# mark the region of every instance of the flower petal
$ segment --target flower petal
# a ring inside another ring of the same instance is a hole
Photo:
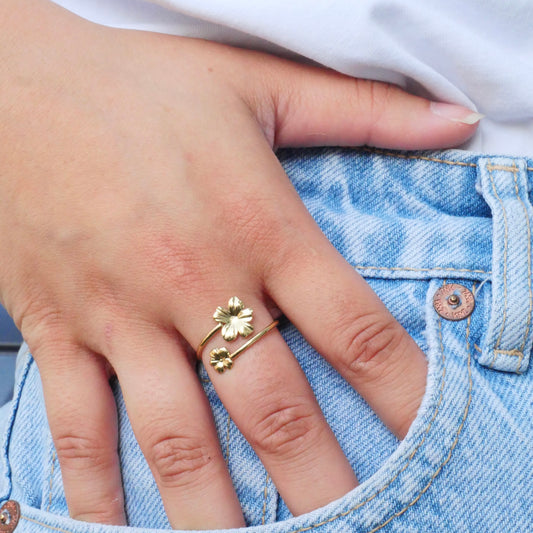
[[[226,347],[222,347],[224,348],[213,349],[210,353],[210,362],[212,363],[221,361],[229,357],[230,354]]]
[[[228,304],[229,310],[232,315],[237,316],[239,313],[244,307],[244,305],[241,300],[237,297],[233,297],[229,300]]]
[[[214,320],[218,322],[224,324],[228,323],[231,319],[232,315],[229,310],[222,307],[217,307],[217,308],[213,316]]]
[[[241,336],[246,337],[250,335],[254,330],[254,326],[244,321],[240,321],[238,325],[238,332]]]
[[[232,341],[236,339],[239,333],[239,332],[236,326],[237,325],[238,327],[238,321],[237,324],[236,325],[234,320],[230,322],[225,324],[222,329],[222,334],[223,338],[227,341]]]
[[[238,317],[239,319],[244,320],[248,322],[252,320],[253,318],[253,310],[250,308],[246,308],[244,309],[243,309],[239,312]]]

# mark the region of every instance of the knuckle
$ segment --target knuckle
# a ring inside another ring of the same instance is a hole
[[[401,328],[392,317],[385,317],[368,314],[352,320],[350,326],[344,329],[339,335],[340,343],[340,349],[339,356],[342,374],[355,378],[360,377],[369,377],[379,373],[383,366],[401,344],[404,334]]]
[[[203,444],[201,439],[197,438],[182,436],[162,436],[154,441],[150,448],[149,456],[152,466],[155,470],[159,479],[164,486],[179,487],[189,485],[199,478],[211,463],[213,458],[207,446]]]
[[[367,93],[366,97],[367,103],[371,110],[374,119],[378,119],[390,102],[393,90],[391,85],[386,83],[369,80],[365,83]]]
[[[43,346],[56,344],[64,340],[62,334],[64,329],[63,318],[61,313],[56,308],[42,304],[44,305],[34,305],[26,309],[25,311],[15,318],[17,326],[28,344],[33,350],[42,350]]]
[[[60,462],[64,470],[78,471],[103,472],[113,467],[116,461],[116,450],[109,448],[102,444],[102,440],[93,436],[67,434],[55,436],[54,442],[57,454]]]
[[[385,114],[387,109],[390,105],[395,89],[392,85],[382,82],[370,80],[354,80],[356,88],[355,95],[356,103],[356,107],[364,111],[364,115],[367,117],[366,132],[365,144],[372,144],[374,138],[379,129],[382,118]]]
[[[256,451],[269,455],[289,457],[300,453],[302,449],[313,442],[317,426],[314,422],[315,414],[304,402],[296,403],[292,400],[266,398],[264,410],[258,409],[257,420],[253,422],[249,440],[251,445]]]

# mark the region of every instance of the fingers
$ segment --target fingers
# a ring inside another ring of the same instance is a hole
[[[245,525],[240,506],[222,455],[208,402],[194,370],[174,337],[145,333],[141,335],[124,335],[117,344],[121,350],[115,354],[115,368],[119,379],[134,432],[159,488],[168,518],[174,529],[213,529],[241,527]]]
[[[458,105],[433,103],[423,98],[411,95],[391,84],[347,77],[335,72],[280,60],[261,62],[259,92],[265,85],[270,98],[260,102],[274,102],[275,123],[272,128],[275,132],[274,144],[278,146],[354,146],[365,145],[401,149],[429,149],[456,146],[462,143],[473,134],[482,115]]]
[[[218,373],[210,364],[210,350],[225,347],[232,353],[272,323],[272,317],[258,298],[245,294],[242,301],[247,305],[242,311],[243,324],[254,324],[254,330],[244,340],[241,336],[235,342],[223,340],[222,331],[213,336],[203,352],[203,360],[219,396],[242,433],[252,446],[272,478],[279,492],[293,514],[298,515],[322,506],[344,495],[356,486],[357,480],[349,464],[324,417],[303,372],[278,331],[274,329],[267,333],[235,359],[232,367],[223,373]],[[206,331],[210,326],[206,315],[196,320],[190,316],[181,330],[189,332],[191,338],[201,339],[207,333],[191,330],[191,324],[206,324]],[[238,323],[237,310],[233,309],[234,314],[225,313],[229,325]],[[248,320],[251,313],[245,309],[253,309],[252,321]],[[231,307],[224,304],[229,312]]]
[[[277,304],[308,340],[366,400],[380,418],[399,438],[403,438],[414,419],[424,393],[426,380],[426,357],[408,334],[392,316],[375,293],[324,237],[307,213],[295,214],[299,233],[293,235],[290,247],[285,247],[285,252],[272,261],[265,281],[266,289]]]
[[[77,347],[63,347],[60,352],[54,348],[48,347],[35,353],[39,363],[50,428],[59,460],[70,515],[77,520],[114,525],[126,525],[118,450],[118,435],[115,402],[108,381],[105,364],[93,354]]]

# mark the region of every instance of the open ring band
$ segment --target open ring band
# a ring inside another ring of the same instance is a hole
[[[225,341],[233,341],[239,336],[246,337],[250,335],[254,330],[252,323],[253,310],[249,308],[245,308],[241,300],[236,297],[232,297],[228,303],[228,308],[218,307],[213,316],[214,320],[219,323],[201,340],[196,353],[199,360],[201,357],[206,343],[220,330]],[[220,374],[232,368],[234,360],[250,347],[278,325],[279,321],[275,320],[232,353],[225,347],[212,349],[210,353],[210,363]]]

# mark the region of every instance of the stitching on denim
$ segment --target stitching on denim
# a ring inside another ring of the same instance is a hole
[[[226,439],[226,454],[225,463],[227,467],[229,463],[230,453],[230,435],[231,417],[228,412],[227,418]]]
[[[489,271],[470,269],[459,269],[451,267],[431,268],[423,268],[401,267],[384,267],[376,266],[354,265],[354,268],[359,269],[381,270],[394,271],[404,271],[427,272],[441,271],[452,272],[467,272],[484,274],[491,275],[493,271]]]
[[[494,350],[495,354],[493,360],[491,364],[491,369],[496,359],[496,355],[514,356],[518,358],[517,362],[517,366],[513,373],[520,374],[520,370],[525,353],[518,350]]]
[[[393,152],[390,152],[378,149],[368,148],[361,148],[361,152],[362,151],[369,153],[374,153],[378,155],[382,155],[397,158],[408,160],[421,160],[425,161],[441,163],[450,165],[454,166],[473,167],[477,167],[477,163],[471,163],[449,160],[426,156],[414,155],[401,154]],[[529,171],[533,171],[533,167],[525,167]]]
[[[21,519],[34,523],[48,529],[62,533],[73,533],[72,531],[54,527],[28,517],[21,515]]]
[[[481,353],[482,353],[482,349],[476,344],[474,343],[473,345],[475,349]]]
[[[495,353],[499,355],[507,355],[512,356],[523,357],[524,355],[524,353],[518,350],[494,350]]]
[[[441,376],[441,384],[439,392],[439,398],[431,419],[428,424],[421,440],[414,450],[410,454],[406,463],[387,484],[378,490],[371,496],[358,504],[352,508],[347,510],[321,522],[302,528],[296,530],[292,530],[287,533],[301,533],[312,530],[321,526],[332,522],[340,518],[346,517],[365,505],[387,489],[409,466],[414,456],[423,445],[436,418],[440,410],[440,407],[443,400],[443,393],[446,379],[446,356],[442,347],[441,354],[443,369]],[[439,328],[440,346],[443,347],[442,337],[442,330],[439,319]]]
[[[379,155],[383,155],[397,158],[409,160],[420,160],[432,162],[443,163],[456,166],[470,167],[474,167],[478,166],[474,163],[461,162],[431,157],[426,156],[414,155],[400,154],[377,149],[363,148],[362,151],[370,153],[374,153]]]
[[[513,162],[513,166],[501,165],[493,165],[489,163],[488,163],[486,168],[490,171],[497,170],[498,170],[515,173],[518,169],[515,162]]]
[[[264,526],[266,522],[266,514],[268,495],[268,485],[270,478],[268,472],[266,473],[265,484],[263,494],[264,501],[263,504],[262,514],[262,518],[261,522]]]
[[[496,342],[496,349],[500,346],[502,336],[504,331],[507,318],[507,267],[508,245],[508,224],[507,217],[504,205],[500,197],[497,192],[494,181],[494,177],[489,167],[491,164],[489,159],[486,167],[489,171],[489,175],[491,182],[494,194],[501,206],[504,222],[504,259],[503,264],[504,272],[503,270],[504,293],[504,311],[502,320],[502,324],[498,338]],[[493,368],[494,359],[491,363],[490,368]]]
[[[531,274],[531,228],[526,206],[519,194],[517,178],[517,171],[513,172],[514,178],[516,194],[523,209],[527,225],[527,253],[528,275],[529,306],[527,324],[523,342],[520,351],[524,351],[530,329],[532,313],[533,297]]]
[[[463,418],[456,433],[454,441],[451,446],[447,457],[432,476],[425,487],[420,492],[407,506],[392,516],[386,521],[377,527],[371,530],[369,533],[374,533],[381,529],[393,520],[407,511],[411,507],[416,504],[421,497],[429,488],[445,466],[450,460],[459,440],[459,438],[467,418],[472,398],[472,388],[473,386],[471,370],[471,357],[469,339],[470,331],[471,315],[468,318],[465,337],[467,354],[468,354],[468,366],[469,388],[467,404],[463,413]],[[441,319],[439,319],[439,331],[441,331]],[[473,285],[473,293],[475,296],[475,285]],[[444,352],[444,348],[441,342],[441,350]],[[442,341],[442,336],[440,336],[441,341]]]
[[[525,356],[524,352],[517,350],[493,350],[494,355],[488,368],[493,368],[496,361],[498,355],[502,355],[508,357],[513,356],[518,358],[517,366],[513,373],[520,374],[520,370],[524,356]],[[478,347],[479,351],[481,351]]]
[[[56,451],[52,448],[51,468],[49,476],[49,493],[48,504],[46,510],[48,513],[50,510],[52,502],[53,488],[53,482],[55,469]]]

